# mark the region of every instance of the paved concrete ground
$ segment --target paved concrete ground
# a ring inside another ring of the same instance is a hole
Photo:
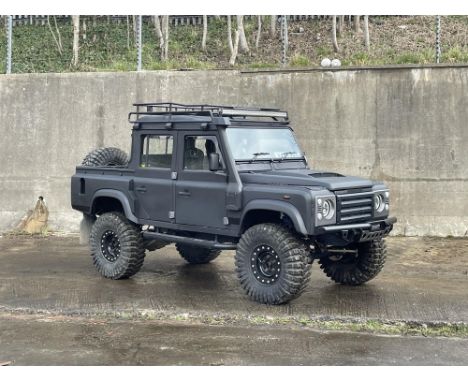
[[[75,318],[8,316],[0,316],[1,331],[0,338],[1,342],[0,357],[14,361],[15,365],[247,365],[462,365],[468,364],[468,339],[386,336],[349,332],[323,331],[295,328],[277,328],[267,327],[194,325],[182,323],[137,321],[131,323],[119,321],[104,321]]]
[[[328,280],[315,263],[310,285],[301,297],[284,306],[263,306],[248,300],[238,285],[234,272],[233,252],[227,252],[211,264],[200,266],[186,265],[172,246],[149,254],[141,271],[130,280],[114,281],[101,278],[93,267],[86,247],[79,246],[77,237],[2,237],[0,243],[0,360],[14,360],[16,364],[381,364],[468,364],[468,339],[413,336],[387,336],[353,332],[350,325],[347,333],[301,328],[296,325],[272,325],[276,319],[289,323],[317,320],[337,322],[368,322],[372,320],[385,323],[454,324],[468,325],[468,239],[389,238],[389,261],[379,277],[361,287],[342,287]]]

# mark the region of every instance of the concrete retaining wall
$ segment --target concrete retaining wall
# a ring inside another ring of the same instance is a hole
[[[391,188],[391,210],[399,219],[394,233],[409,235],[468,236],[468,68],[437,68],[364,69],[277,73],[241,73],[234,71],[155,72],[1,75],[0,80],[0,231],[10,230],[28,210],[33,207],[39,195],[43,195],[50,210],[50,225],[54,230],[77,231],[80,214],[70,209],[69,178],[86,153],[99,146],[115,146],[130,150],[130,126],[126,120],[132,102],[173,100],[177,102],[275,106],[289,111],[296,132],[313,168],[331,170],[385,181]]]

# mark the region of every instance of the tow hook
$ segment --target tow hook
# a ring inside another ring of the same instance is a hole
[[[309,245],[308,258],[308,264],[313,264],[314,260],[318,258],[316,251],[317,251],[316,247],[312,244]]]

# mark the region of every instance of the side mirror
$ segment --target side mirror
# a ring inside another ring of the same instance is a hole
[[[212,171],[218,171],[220,168],[220,158],[219,153],[210,153],[209,156],[209,170]]]

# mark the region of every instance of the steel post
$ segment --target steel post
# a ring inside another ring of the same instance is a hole
[[[288,33],[287,18],[284,14],[282,17],[281,15],[281,27],[282,47],[282,65],[285,66],[287,65],[287,61],[288,41]]]
[[[137,18],[137,71],[141,71],[142,69],[142,17],[140,14]]]
[[[440,63],[441,53],[441,45],[440,47],[441,39],[440,41],[441,33],[441,18],[440,16],[436,16],[436,63]]]
[[[12,35],[13,23],[13,19],[11,15],[10,15],[8,16],[7,17],[7,46],[6,67],[6,74],[11,74],[12,64]]]

